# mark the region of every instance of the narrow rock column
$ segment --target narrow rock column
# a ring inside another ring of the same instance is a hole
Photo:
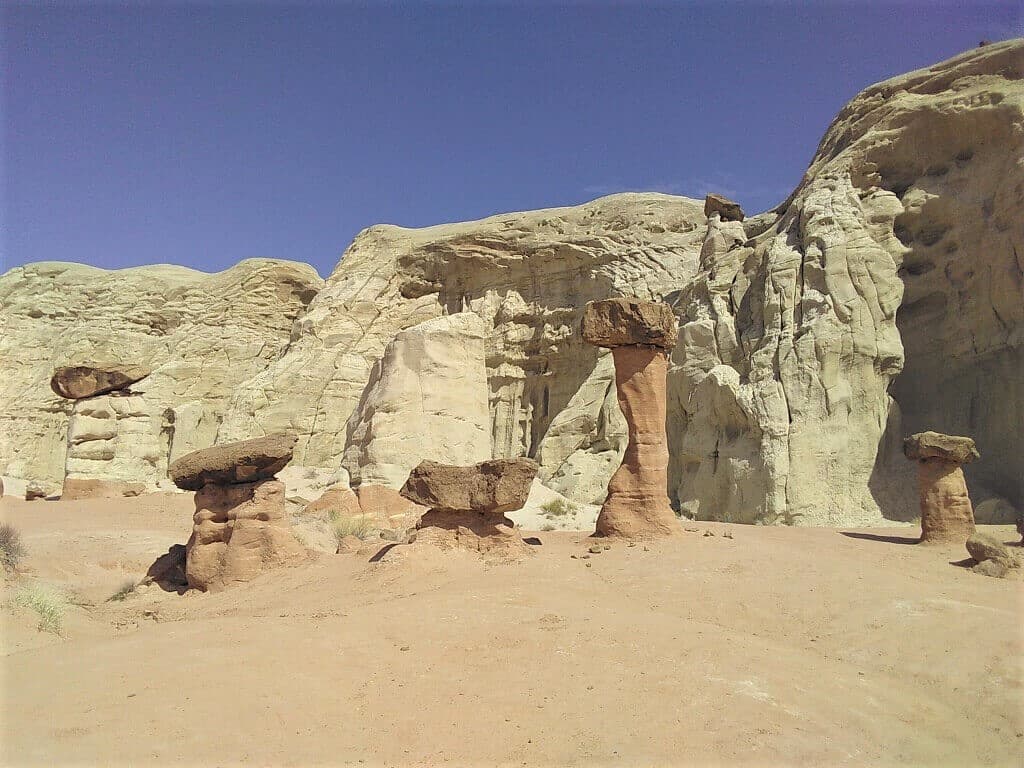
[[[596,531],[599,535],[632,538],[647,538],[675,534],[681,529],[667,497],[667,471],[669,455],[665,428],[667,403],[666,382],[668,352],[675,344],[677,337],[677,322],[671,308],[664,304],[628,299],[612,299],[587,304],[581,330],[587,343],[611,348],[616,372],[617,398],[628,426],[628,443],[621,465],[610,480],[606,499],[597,520]]]
[[[954,543],[963,545],[975,530],[975,522],[962,465],[980,457],[973,440],[967,437],[944,435],[933,431],[913,435],[904,441],[904,454],[918,463],[918,482],[922,532],[920,543]]]

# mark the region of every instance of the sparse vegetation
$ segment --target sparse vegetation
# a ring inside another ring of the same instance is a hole
[[[117,591],[108,598],[108,601],[118,601],[118,602],[126,600],[128,596],[132,594],[138,585],[138,583],[134,580],[126,580]]]
[[[344,516],[333,514],[331,516],[331,525],[337,542],[339,543],[348,536],[354,536],[362,540],[366,538],[373,529],[372,517],[368,515]]]
[[[556,530],[556,526],[551,523],[546,523],[540,528],[544,532],[550,532]]]
[[[13,525],[7,523],[0,525],[0,559],[6,571],[15,571],[21,559],[26,555],[26,551],[21,542],[20,533]]]
[[[577,515],[579,510],[576,505],[561,498],[557,498],[541,505],[541,509],[546,517],[551,518],[557,518]]]
[[[62,592],[52,587],[37,583],[22,587],[15,596],[14,602],[18,605],[33,609],[39,616],[38,630],[51,632],[60,636],[62,629],[63,619],[68,600]]]

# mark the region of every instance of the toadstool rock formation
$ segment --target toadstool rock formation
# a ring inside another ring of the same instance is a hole
[[[621,465],[609,482],[607,496],[596,523],[596,533],[606,536],[639,537],[663,536],[678,532],[678,524],[667,497],[667,470],[669,456],[666,433],[666,377],[668,354],[677,341],[677,321],[670,307],[664,304],[617,298],[589,303],[585,309],[581,329],[584,340],[589,344],[611,348],[614,361],[617,397],[627,425],[628,441]]]
[[[923,432],[908,437],[904,443],[904,455],[918,463],[918,482],[922,532],[921,543],[963,543],[976,531],[973,510],[961,466],[980,457],[972,438],[946,435],[934,432]]]
[[[745,218],[744,212],[739,204],[723,196],[714,193],[710,193],[706,195],[704,207],[704,213],[709,219],[714,214],[718,214],[722,221],[733,221],[742,222]]]
[[[272,477],[291,459],[295,438],[287,435],[274,435],[200,450],[179,458],[170,468],[171,477],[180,488],[196,491],[192,534],[186,546],[186,574],[189,586],[204,591],[216,591],[254,578],[264,571],[277,566],[300,562],[307,557],[306,551],[294,536],[285,506],[285,485]]]
[[[527,458],[493,459],[468,466],[447,465],[423,460],[410,474],[400,493],[405,498],[428,509],[417,525],[417,541],[425,541],[446,548],[457,547],[480,551],[525,549],[525,545],[504,513],[521,508],[526,501],[538,467],[537,463]]]

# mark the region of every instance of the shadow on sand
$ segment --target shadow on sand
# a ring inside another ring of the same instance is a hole
[[[858,532],[838,531],[841,535],[852,538],[866,540],[895,544],[911,545],[919,543],[919,536],[912,537],[892,536]]]

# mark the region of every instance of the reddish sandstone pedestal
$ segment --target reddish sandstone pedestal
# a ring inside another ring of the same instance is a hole
[[[968,493],[966,481],[961,466],[979,457],[974,441],[967,437],[951,436],[933,432],[925,432],[913,435],[904,441],[904,453],[908,458],[917,462],[922,534],[921,543],[955,543],[962,546],[975,531],[973,509]]]
[[[668,305],[629,299],[612,299],[587,304],[581,330],[587,343],[611,348],[615,366],[617,397],[628,427],[628,443],[621,465],[611,478],[606,499],[597,520],[596,531],[599,535],[632,538],[651,538],[679,533],[680,527],[667,497],[667,469],[669,456],[665,429],[667,400],[666,383],[668,352],[675,344],[677,336],[676,319]]]

